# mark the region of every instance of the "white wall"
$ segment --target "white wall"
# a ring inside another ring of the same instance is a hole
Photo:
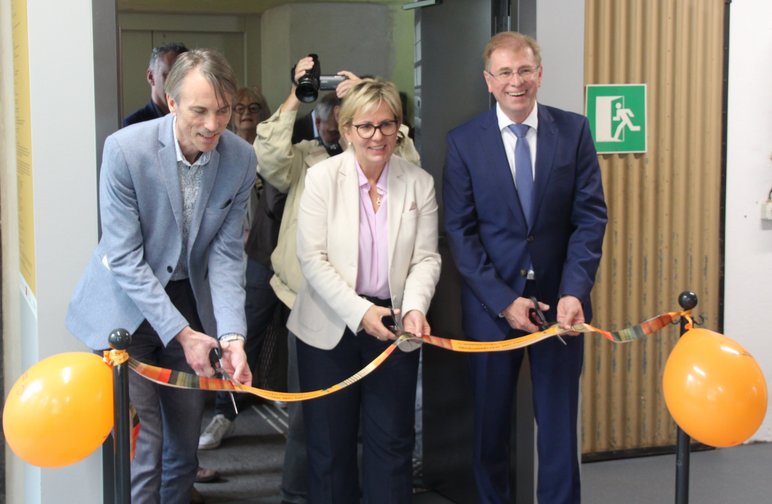
[[[584,2],[567,2],[563,0],[539,0],[536,5],[537,13],[536,38],[539,42],[544,64],[544,77],[539,92],[539,100],[546,104],[578,113],[584,114]]]
[[[725,334],[745,346],[760,364],[768,381],[768,387],[772,387],[772,279],[772,222],[762,222],[760,218],[760,205],[766,201],[772,185],[772,68],[769,64],[772,58],[772,4],[769,0],[745,0],[731,3],[728,124],[728,141],[726,207]],[[765,421],[752,440],[772,441],[772,415],[768,413]]]
[[[32,163],[37,291],[37,315],[20,296],[18,257],[19,247],[13,98],[13,67],[9,2],[1,2],[2,50],[1,54],[3,147],[2,184],[3,260],[4,340],[5,386],[7,391],[25,368],[51,354],[87,349],[65,331],[63,323],[66,307],[77,277],[85,265],[96,241],[96,151],[94,61],[91,0],[71,0],[67,2],[27,2],[28,24],[32,151]],[[75,465],[60,469],[39,469],[23,462],[7,450],[6,502],[31,504],[63,501],[85,503],[101,502],[101,458],[98,453]],[[63,27],[67,27],[66,36],[61,36]]]
[[[391,10],[384,5],[324,3],[320,4],[290,4],[269,9],[262,14],[262,78],[264,94],[274,110],[284,101],[290,89],[290,68],[299,58],[312,52],[318,54],[323,74],[333,74],[342,69],[351,71],[358,75],[375,75],[394,80],[396,71],[396,49],[398,45],[393,36],[397,22]],[[412,82],[403,91],[412,92]]]
[[[260,17],[256,15],[221,15],[121,13],[119,19],[121,46],[122,118],[147,104],[151,91],[146,80],[146,71],[152,48],[170,42],[184,43],[189,49],[207,47],[219,50],[228,60],[242,85],[249,86],[260,84],[259,44],[260,40]]]

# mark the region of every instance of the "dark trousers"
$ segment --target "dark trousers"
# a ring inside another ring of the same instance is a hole
[[[129,376],[129,397],[137,411],[141,425],[136,448],[136,454],[131,466],[132,501],[137,503],[188,504],[198,465],[197,452],[198,440],[204,408],[204,397],[202,391],[177,389],[158,385],[130,371]],[[132,342],[128,349],[130,356],[142,362],[176,370],[194,373],[186,361],[181,345],[174,339],[166,347],[148,322],[144,321],[132,336]],[[194,330],[202,331],[192,290],[188,281],[174,281],[167,284],[166,291],[172,301]]]
[[[288,429],[280,493],[282,501],[291,504],[305,504],[307,500],[307,478],[308,470],[307,461],[306,438],[303,416],[303,402],[291,402],[287,404],[288,418]],[[297,337],[288,331],[287,340],[288,354],[287,387],[289,392],[301,392],[300,388],[297,355]]]
[[[537,496],[539,504],[577,504],[581,501],[577,426],[580,379],[583,359],[583,336],[564,336],[565,346],[556,338],[551,338],[521,350],[483,353],[469,355],[474,397],[474,461],[475,477],[481,504],[507,504],[511,502],[509,483],[510,467],[510,423],[517,380],[524,353],[528,352],[532,381],[534,410],[537,426],[538,473]],[[514,330],[509,333],[510,338],[525,334]]]
[[[361,418],[362,453],[362,482],[361,501],[368,504],[408,503],[412,501],[412,453],[414,437],[415,396],[419,351],[406,353],[396,349],[393,354],[376,370],[359,382],[331,395],[303,402],[303,413],[305,422],[308,462],[308,503],[313,504],[352,504],[360,502],[360,492],[358,482],[357,443]],[[320,350],[297,339],[297,351],[301,388],[306,391],[326,388],[351,376],[370,362],[389,345],[363,332],[355,335],[347,329],[338,345],[333,350]]]

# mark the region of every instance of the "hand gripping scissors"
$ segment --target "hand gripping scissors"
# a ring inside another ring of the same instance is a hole
[[[218,346],[210,351],[210,361],[215,371],[215,374],[223,378],[232,382],[233,381],[231,377],[224,369],[222,358],[222,348],[220,343],[218,340]],[[235,412],[238,416],[238,410],[233,392],[228,392]]]
[[[544,314],[539,307],[538,301],[536,297],[530,297],[530,299],[533,304],[533,308],[529,309],[528,315],[531,322],[535,324],[539,329],[541,331],[545,331],[552,325],[548,323]],[[561,335],[557,337],[563,344],[567,346],[567,344]]]

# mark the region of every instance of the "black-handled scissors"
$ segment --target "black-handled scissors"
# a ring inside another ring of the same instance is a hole
[[[404,329],[402,325],[401,318],[402,317],[398,318],[395,314],[393,307],[390,307],[391,318],[393,323],[394,324],[388,327],[398,336],[400,336],[404,333]]]
[[[222,361],[222,348],[218,340],[218,346],[212,349],[209,356],[210,358],[210,362],[214,369],[216,374],[220,375],[224,379],[231,381],[233,380],[224,369]],[[238,416],[238,410],[233,392],[228,392],[235,412]]]
[[[530,299],[533,304],[533,308],[530,308],[528,314],[529,320],[533,323],[538,327],[540,331],[544,331],[548,329],[551,324],[547,322],[546,318],[543,313],[539,306],[538,301],[536,297],[530,297]],[[567,344],[564,339],[560,336],[557,337],[564,345],[568,345]]]

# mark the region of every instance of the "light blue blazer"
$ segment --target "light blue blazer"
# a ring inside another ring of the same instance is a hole
[[[217,336],[228,333],[246,334],[244,278],[243,222],[250,192],[255,183],[256,159],[253,148],[229,131],[224,132],[202,173],[201,188],[192,219],[188,245],[182,246],[183,207],[173,134],[173,116],[169,114],[162,118],[121,129],[106,139],[100,178],[100,203],[102,235],[83,276],[77,285],[66,316],[66,327],[77,337],[94,350],[108,348],[107,336],[118,327],[133,333],[146,318],[166,345],[188,322],[174,306],[164,290],[183,252],[187,254],[190,282],[196,299],[199,317],[207,334]]]

